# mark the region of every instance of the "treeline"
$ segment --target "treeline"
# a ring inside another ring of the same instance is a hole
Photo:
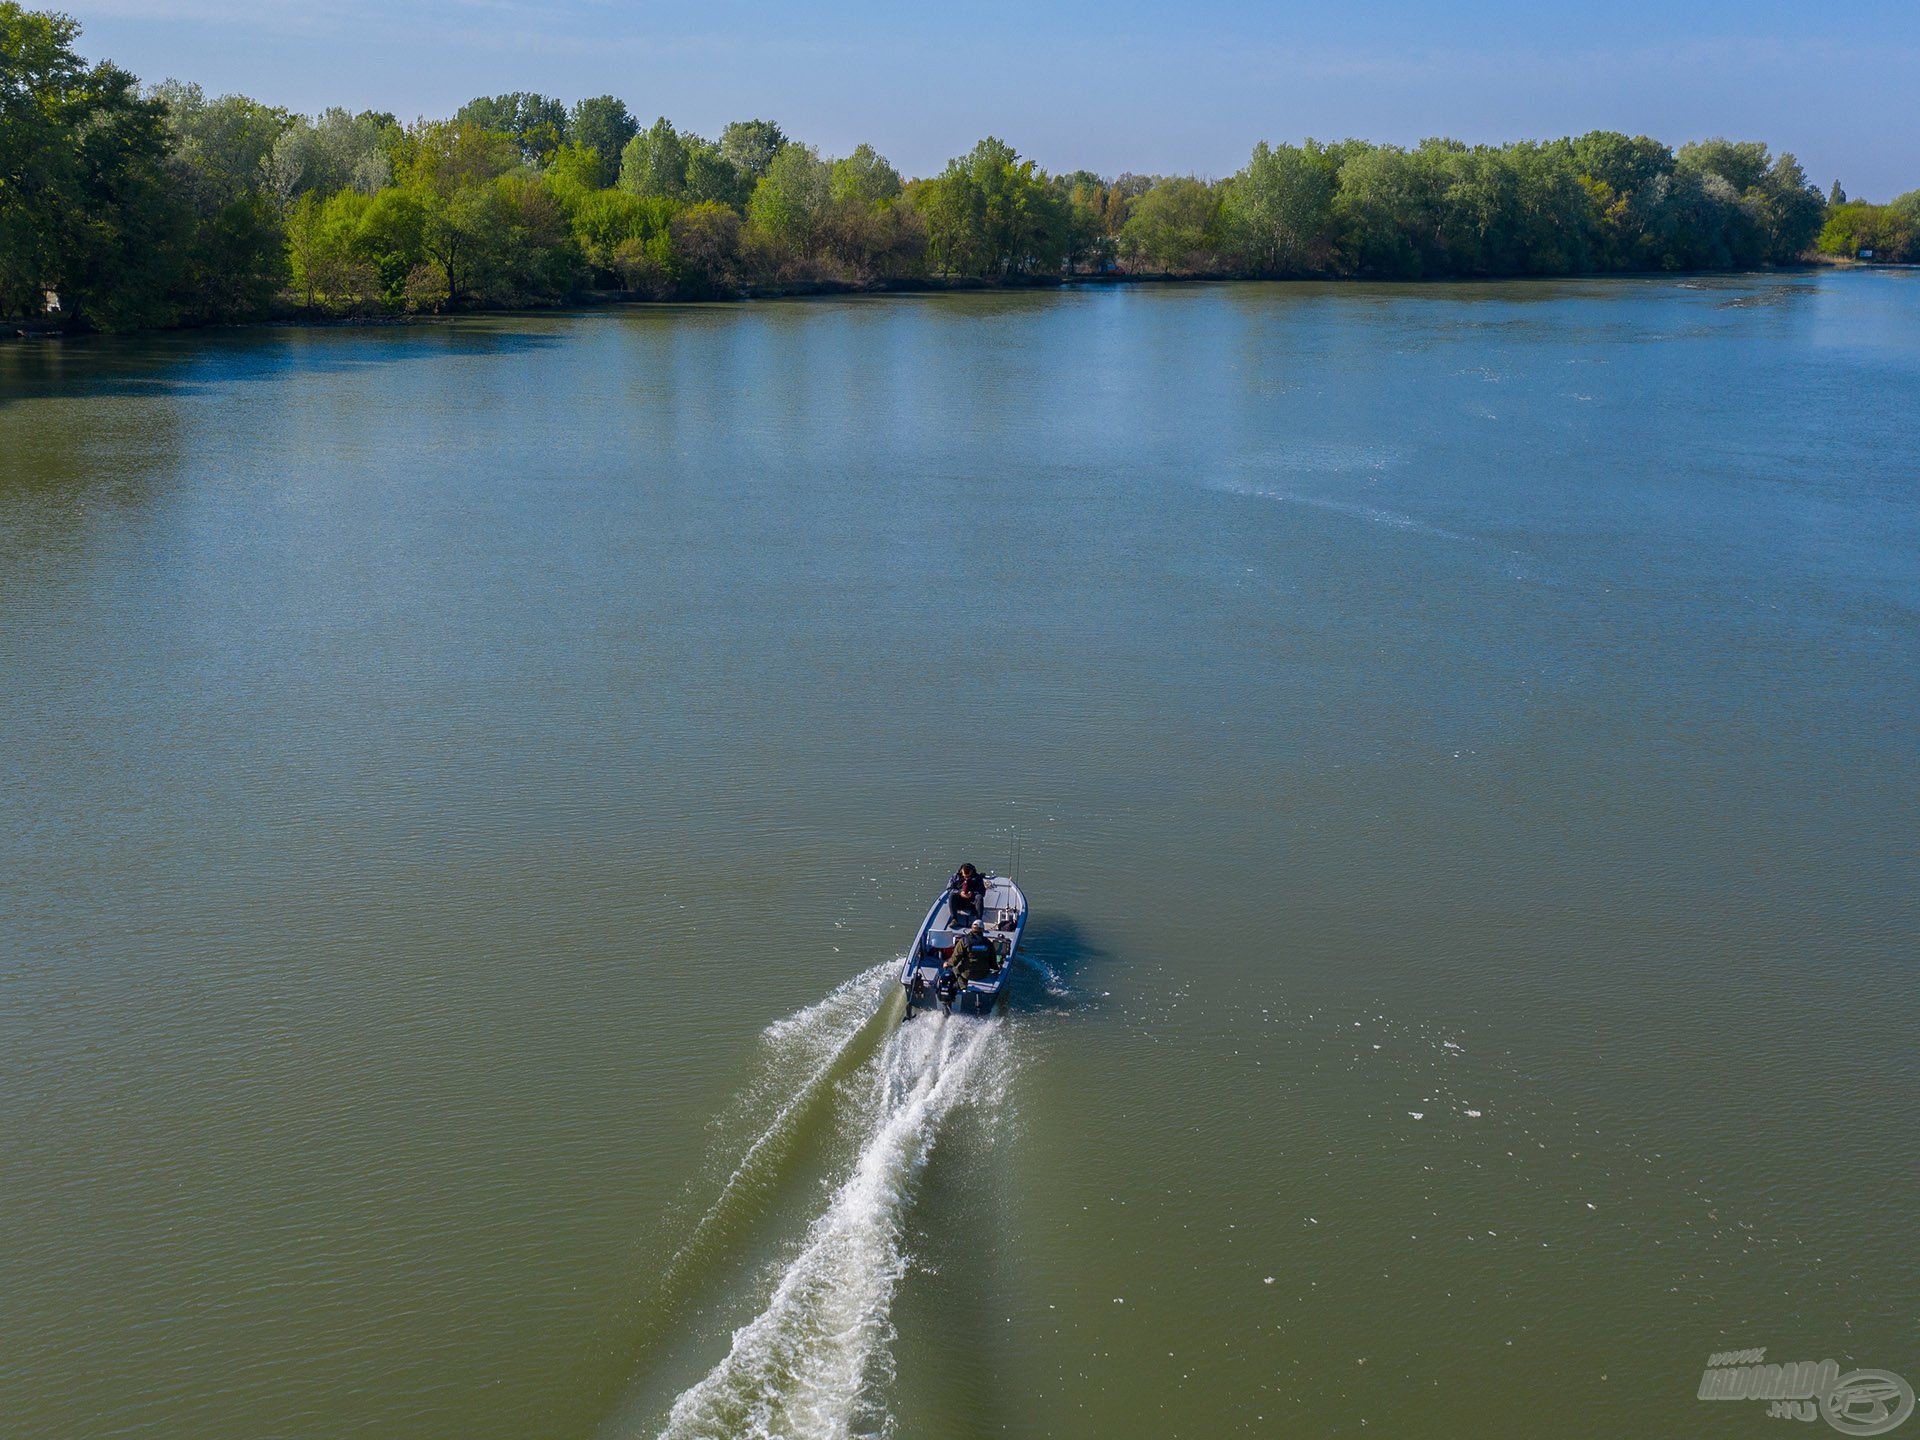
[[[1836,180],[1829,195],[1823,224],[1817,242],[1817,251],[1831,256],[1865,258],[1901,263],[1920,263],[1920,190],[1907,193],[1885,205],[1849,200]]]
[[[1418,278],[1728,268],[1794,261],[1813,249],[1912,258],[1920,191],[1882,207],[1820,196],[1792,156],[1720,139],[1679,148],[1614,133],[1492,147],[1432,139],[1410,149],[1355,141],[1255,147],[1247,166],[1227,179],[1046,173],[997,138],[984,140],[933,177],[906,179],[869,145],[830,160],[765,119],[729,124],[715,140],[680,131],[664,117],[643,129],[621,99],[603,95],[571,105],[529,92],[473,100],[451,118],[400,123],[394,115],[333,109],[313,117],[171,81],[145,90],[120,67],[79,59],[73,20],[0,2],[0,312],[38,316],[57,292],[64,321],[108,328],[224,321],[281,313],[368,315],[557,303],[609,289],[644,298],[699,298],[824,285],[874,286],[946,276],[1008,282],[1085,272]]]

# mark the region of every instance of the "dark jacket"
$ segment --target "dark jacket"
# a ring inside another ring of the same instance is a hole
[[[966,980],[987,978],[997,969],[999,961],[998,952],[991,937],[983,933],[969,933],[959,938],[955,948],[953,961],[954,969]]]

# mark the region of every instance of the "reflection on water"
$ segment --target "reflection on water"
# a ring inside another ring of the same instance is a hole
[[[1911,1336],[1912,932],[1920,556],[1911,419],[1920,401],[1920,288],[1904,273],[1523,284],[1208,286],[657,308],[328,331],[248,330],[0,348],[0,1211],[0,1286],[11,1321],[0,1386],[9,1435],[490,1437],[772,1433],[1268,1435],[1282,1428],[1460,1436],[1537,1430],[1542,1374],[1568,1433],[1690,1433],[1704,1355],[1764,1343],[1898,1371]],[[1017,838],[1034,915],[1011,1005],[990,1027],[892,1028],[886,972],[958,860],[1004,868]],[[1835,1178],[1832,1136],[1869,1136]]]

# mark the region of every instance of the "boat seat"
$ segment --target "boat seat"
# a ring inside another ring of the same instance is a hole
[[[954,937],[950,931],[935,929],[928,931],[926,938],[926,949],[943,957],[950,953],[954,942]]]

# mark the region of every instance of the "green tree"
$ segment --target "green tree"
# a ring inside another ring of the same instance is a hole
[[[1653,264],[1668,271],[1751,266],[1764,259],[1764,237],[1759,221],[1724,176],[1683,165],[1654,182],[1646,195],[1644,251]]]
[[[1786,263],[1800,258],[1814,243],[1825,218],[1825,203],[1818,191],[1808,180],[1803,168],[1791,153],[1783,153],[1774,160],[1760,188],[1759,203],[1763,226],[1766,232],[1769,258],[1778,263]]]
[[[1624,197],[1631,202],[1661,177],[1671,174],[1676,167],[1675,157],[1668,147],[1645,136],[1630,137],[1618,132],[1595,131],[1562,143],[1577,173],[1605,184],[1613,194]]]
[[[572,229],[587,262],[601,272],[621,279],[625,288],[634,288],[621,273],[622,261],[631,269],[635,252],[631,242],[638,242],[642,254],[649,241],[667,234],[676,207],[671,201],[634,195],[618,190],[603,190],[587,195],[576,204],[571,219]]]
[[[940,177],[915,183],[908,192],[914,207],[926,218],[929,258],[942,273],[1002,277],[1058,271],[1064,265],[1072,236],[1068,203],[1031,161],[1022,160],[1007,143],[988,136],[966,156],[953,159]]]
[[[31,12],[10,1],[0,4],[0,314],[38,315],[48,288],[60,293],[64,314],[108,329],[163,322],[171,316],[166,297],[186,216],[171,190],[167,161],[169,139],[161,102],[139,96],[134,76],[106,61],[88,65],[73,49],[80,27],[65,15]]]
[[[743,209],[751,195],[752,182],[716,145],[697,136],[686,136],[687,156],[683,197],[690,204],[717,203]]]
[[[555,304],[576,294],[585,279],[585,264],[563,208],[550,185],[540,176],[519,171],[501,176],[486,187],[490,213],[484,229],[483,264],[477,272],[482,298],[497,305]]]
[[[1676,154],[1678,166],[1701,173],[1720,176],[1738,195],[1757,188],[1766,180],[1770,162],[1769,148],[1761,142],[1736,142],[1717,138],[1684,145]]]
[[[592,147],[576,142],[570,142],[560,146],[548,156],[543,173],[562,197],[578,197],[605,189],[600,182],[606,168],[600,153]]]
[[[394,310],[405,303],[408,281],[425,262],[424,240],[425,209],[417,195],[398,188],[387,188],[365,199],[350,191],[338,193],[327,202],[327,224],[337,227],[343,251],[355,262],[366,265],[381,303]]]
[[[1333,202],[1342,267],[1364,275],[1415,279],[1428,269],[1429,239],[1438,227],[1433,208],[1433,181],[1424,164],[1402,148],[1348,141],[1340,147],[1339,182]]]
[[[621,155],[619,187],[635,195],[678,200],[685,196],[688,155],[686,143],[669,120],[661,116],[651,127],[628,142]]]
[[[831,197],[836,201],[846,201],[869,207],[889,204],[902,194],[903,183],[899,173],[871,145],[862,143],[849,155],[832,162],[829,189]]]
[[[1523,143],[1504,148],[1503,161],[1513,177],[1515,243],[1510,254],[1521,273],[1544,275],[1587,272],[1595,266],[1595,222],[1588,191],[1558,146]]]
[[[337,107],[324,110],[316,119],[293,115],[264,160],[267,188],[284,206],[306,191],[316,191],[323,198],[348,187],[370,195],[391,180],[391,156],[386,140],[391,123],[388,117],[369,112],[354,114]]]
[[[209,100],[199,86],[168,81],[154,91],[164,105],[171,138],[170,168],[175,196],[185,204],[190,219],[174,269],[172,301],[180,319],[192,322],[236,320],[263,313],[289,278],[279,196],[272,192],[270,162],[280,139],[292,122],[287,112],[234,94]]]
[[[831,198],[831,171],[813,148],[791,142],[781,147],[754,189],[747,217],[756,230],[798,252],[810,246],[818,223],[824,215]]]
[[[1055,189],[1066,197],[1067,213],[1066,263],[1070,269],[1089,268],[1102,271],[1116,262],[1119,238],[1134,199],[1116,182],[1110,182],[1098,175],[1085,170],[1054,178]]]
[[[1909,262],[1920,258],[1920,216],[1898,203],[1882,206],[1843,199],[1839,204],[1828,207],[1817,241],[1818,251],[1829,255],[1852,258],[1869,249],[1876,260]]]
[[[978,274],[984,270],[984,202],[981,193],[964,171],[950,165],[946,173],[938,177],[913,181],[906,188],[906,201],[922,218],[928,233],[928,261],[931,269],[941,275]]]
[[[868,205],[852,198],[833,201],[819,223],[816,238],[817,252],[843,281],[869,287],[889,280],[924,274],[927,243],[926,221],[909,204]]]
[[[419,207],[419,253],[437,272],[437,283],[415,273],[407,278],[416,305],[458,304],[481,295],[495,229],[502,219],[493,182],[520,166],[520,153],[511,138],[468,119],[419,123],[408,130],[394,160],[396,179]]]
[[[1320,273],[1331,261],[1335,224],[1333,203],[1338,181],[1337,165],[1327,149],[1310,139],[1302,146],[1256,144],[1249,165],[1226,184],[1222,198],[1221,225],[1225,247],[1235,266],[1265,276]]]
[[[1412,152],[1411,161],[1424,180],[1432,229],[1422,264],[1424,273],[1462,275],[1511,274],[1519,268],[1514,243],[1517,200],[1513,178],[1498,151],[1489,147],[1471,147],[1454,140],[1428,139]]]
[[[209,99],[199,85],[169,80],[155,87],[152,94],[164,104],[173,140],[173,154],[187,183],[200,192],[218,198],[266,186],[269,178],[269,165],[278,141],[294,122],[289,113],[236,94]]]
[[[517,148],[509,137],[480,125],[455,119],[448,121],[422,121],[405,129],[393,151],[394,183],[413,192],[449,196],[461,188],[481,184],[507,172],[520,164]]]
[[[719,148],[724,157],[744,176],[748,192],[766,174],[774,158],[788,140],[780,126],[773,121],[756,119],[729,123],[721,132]]]
[[[725,293],[737,284],[742,224],[737,212],[723,205],[706,203],[692,206],[675,214],[670,224],[670,249],[675,279],[681,292],[696,299]]]
[[[294,287],[301,293],[303,308],[314,309],[323,289],[324,269],[321,244],[321,222],[324,203],[314,191],[307,189],[289,209],[286,222],[288,253]]]
[[[1727,234],[1733,264],[1749,264],[1761,260],[1784,262],[1798,258],[1815,240],[1823,223],[1824,203],[1792,155],[1771,156],[1765,143],[1716,139],[1685,146],[1677,154],[1678,167],[1702,176],[1717,178],[1732,190],[1736,204],[1751,220],[1758,248],[1742,243],[1742,232],[1730,227]]]
[[[316,191],[305,191],[289,210],[286,227],[294,288],[304,308],[359,314],[380,308],[388,286],[404,278],[417,256],[399,265],[391,283],[383,281],[366,222],[377,201],[354,190],[340,190],[323,200]]]
[[[559,100],[532,92],[513,92],[491,97],[478,97],[464,104],[453,118],[457,122],[470,124],[510,137],[526,164],[539,164],[560,145],[569,139],[567,110]]]
[[[638,126],[624,102],[609,94],[580,100],[568,115],[567,134],[572,143],[591,149],[596,153],[597,169],[591,181],[592,188],[607,188],[617,183],[621,156],[627,144],[638,134]]]
[[[1118,239],[1121,257],[1135,267],[1156,269],[1164,273],[1194,273],[1217,269],[1221,197],[1217,188],[1188,176],[1162,179],[1136,201]]]

